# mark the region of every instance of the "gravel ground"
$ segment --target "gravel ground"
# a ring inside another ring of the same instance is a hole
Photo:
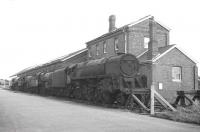
[[[175,132],[179,131],[184,132],[200,132],[200,126],[191,124],[182,123],[151,117],[147,115],[141,115],[129,112],[125,110],[120,110],[100,107],[77,103],[70,101],[63,100],[50,97],[43,97],[35,95],[28,94],[16,92],[0,89],[0,132],[123,132],[160,132]]]

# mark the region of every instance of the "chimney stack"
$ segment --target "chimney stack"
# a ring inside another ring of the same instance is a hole
[[[149,76],[147,83],[148,88],[151,88],[151,86],[155,86],[157,85],[153,69],[153,65],[154,65],[152,61],[153,58],[159,54],[158,47],[158,43],[156,39],[156,22],[154,21],[154,17],[151,17],[149,20],[149,36],[150,40],[148,45],[147,60],[149,60],[149,66],[148,64],[149,74],[148,72]]]
[[[151,17],[149,20],[149,36],[150,40],[148,46],[148,58],[146,59],[150,60],[154,59],[152,58],[159,54],[158,49],[158,44],[156,38],[156,28],[155,24],[154,17]]]
[[[115,24],[116,19],[115,15],[110,15],[109,18],[109,32],[111,32],[115,30],[116,29]]]

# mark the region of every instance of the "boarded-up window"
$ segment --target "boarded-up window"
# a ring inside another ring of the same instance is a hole
[[[148,37],[144,37],[144,48],[148,48],[148,44],[150,40]]]
[[[106,53],[107,53],[107,44],[105,40],[103,43],[103,52]]]
[[[172,81],[176,81],[180,82],[182,78],[182,70],[180,66],[174,66],[176,67],[172,67]]]
[[[119,49],[119,42],[118,38],[115,38],[114,41],[114,45],[115,51],[118,51]]]

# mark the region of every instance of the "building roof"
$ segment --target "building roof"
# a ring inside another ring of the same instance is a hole
[[[155,56],[154,55],[152,60],[148,60],[147,58],[148,50],[147,50],[141,54],[136,57],[138,58],[140,62],[146,62],[150,61],[154,62],[163,56],[170,51],[176,46],[174,45],[170,45],[163,47],[159,47],[158,50],[159,54]]]
[[[142,22],[151,18],[153,18],[153,16],[151,15],[147,15],[149,16],[146,16],[136,21],[130,23],[119,28],[117,28],[114,30],[110,32],[104,34],[94,39],[87,42],[85,43],[87,44],[93,41],[95,41],[102,38],[110,35],[115,33],[119,31],[122,31],[127,28],[135,25]],[[157,23],[164,28],[169,31],[171,29],[169,28],[156,20],[156,24]]]
[[[71,53],[57,58],[47,62],[48,63],[43,64],[46,65],[44,66],[54,64],[60,62],[62,62],[71,58],[77,55],[86,51],[87,51],[87,48],[85,48],[80,50],[79,50]]]
[[[36,65],[34,66],[33,66],[26,68],[15,74],[9,77],[12,77],[17,75],[22,74],[26,72],[34,69],[39,67],[41,65]]]
[[[11,77],[17,75],[22,74],[29,71],[39,68],[46,66],[52,65],[53,64],[62,62],[67,60],[79,54],[87,51],[87,49],[85,48],[80,50],[79,50],[75,52],[62,56],[47,62],[43,64],[33,66],[26,68],[19,72],[11,76]]]
[[[152,60],[148,60],[147,58],[148,50],[147,50],[141,54],[136,57],[138,58],[140,62],[155,62],[160,59],[160,58],[164,56],[168,53],[175,48],[179,50],[180,52],[184,53],[182,54],[184,55],[193,62],[196,63],[194,60],[189,57],[187,56],[189,55],[185,55],[187,54],[181,51],[183,50],[180,50],[177,48],[175,44],[166,46],[162,47],[159,47],[158,50],[159,54],[155,56],[154,55]]]
[[[135,25],[148,19],[153,18],[155,18],[151,15],[147,15],[149,16],[146,16],[134,22],[128,24],[127,26],[130,27]],[[160,22],[156,20],[157,25],[158,24],[164,28],[169,31],[171,29]]]
[[[77,51],[65,56],[61,59],[61,61],[65,61],[71,58],[80,54],[84,52],[87,52],[88,50],[89,49],[85,48],[84,49]]]

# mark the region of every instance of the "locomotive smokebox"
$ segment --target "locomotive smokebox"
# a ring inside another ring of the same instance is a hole
[[[116,29],[115,24],[116,19],[115,15],[110,15],[109,18],[109,32],[111,32],[115,30]]]

